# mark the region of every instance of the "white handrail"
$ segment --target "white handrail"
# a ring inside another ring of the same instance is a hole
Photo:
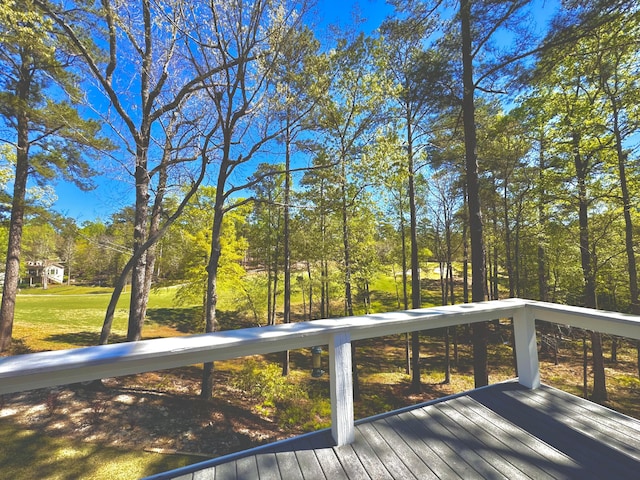
[[[540,382],[535,332],[535,320],[544,320],[636,339],[640,339],[640,317],[590,309],[517,299],[495,301],[350,317],[312,321],[135,342],[29,354],[0,358],[0,394],[159,370],[206,362],[310,347],[316,345],[329,345],[333,432],[334,438],[340,446],[353,440],[353,410],[350,345],[352,341],[408,332],[466,324],[503,318],[513,318],[518,370],[520,383],[530,388],[536,388]]]
[[[413,331],[475,322],[510,316],[525,303],[521,300],[512,299],[501,301],[440,307],[363,316],[347,317],[216,332],[207,334],[193,335],[28,354],[0,358],[0,394],[159,370],[201,363],[328,344],[332,334],[349,332],[352,340],[357,340]]]

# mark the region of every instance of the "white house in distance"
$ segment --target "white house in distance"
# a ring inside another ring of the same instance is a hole
[[[27,261],[27,273],[29,285],[30,286],[40,283],[44,289],[49,282],[61,284],[64,282],[64,267],[57,263],[49,261]]]

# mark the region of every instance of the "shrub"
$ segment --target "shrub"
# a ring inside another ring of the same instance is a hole
[[[278,424],[281,428],[292,427],[298,427],[305,431],[311,431],[330,427],[331,407],[329,399],[318,397],[311,397],[303,401],[293,402],[289,402],[278,409],[277,416]]]
[[[298,385],[291,382],[289,378],[282,375],[281,368],[277,365],[258,361],[251,359],[245,363],[243,368],[236,380],[235,386],[257,400],[261,400],[264,405],[274,407],[277,403],[290,399],[298,399],[308,397],[305,391]]]
[[[312,397],[298,384],[293,382],[290,377],[283,376],[280,365],[250,359],[246,363],[233,384],[257,401],[256,409],[262,414],[273,413],[278,423],[282,427],[296,426],[306,430],[314,430],[328,426],[330,415],[330,400],[319,397]]]

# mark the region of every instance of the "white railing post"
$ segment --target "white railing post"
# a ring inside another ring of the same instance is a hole
[[[349,332],[341,332],[330,335],[329,351],[330,381],[330,386],[332,433],[333,438],[338,446],[342,446],[352,443],[355,437],[353,398],[352,360],[351,355],[351,338]]]
[[[513,318],[517,368],[518,368],[519,383],[528,388],[534,389],[540,387],[540,377],[535,325],[535,318],[530,307],[525,306],[518,309]]]

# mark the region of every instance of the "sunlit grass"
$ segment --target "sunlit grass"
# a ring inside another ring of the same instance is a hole
[[[52,286],[46,290],[40,289],[23,289],[17,298],[14,322],[14,339],[18,346],[18,352],[65,349],[97,344],[104,320],[107,307],[111,299],[112,289],[102,287]],[[154,338],[180,335],[189,332],[175,323],[176,318],[189,318],[193,316],[193,306],[177,306],[175,300],[176,287],[165,287],[151,290],[147,312],[147,320],[143,329],[143,338]],[[126,337],[130,298],[130,292],[128,289],[121,294],[115,311],[110,338],[111,342],[123,341]]]
[[[20,291],[20,296],[32,296],[69,295],[76,295],[101,294],[110,295],[113,290],[111,287],[63,285],[54,285],[49,285],[47,289],[37,288],[27,288]]]
[[[67,480],[81,478],[87,480],[97,479],[124,480],[138,478],[181,467],[203,459],[184,455],[164,455],[139,451],[125,450],[39,434],[30,430],[25,430],[12,424],[7,418],[0,421],[0,437],[14,440],[10,442],[3,442],[0,452],[0,465],[2,465],[2,478],[17,480],[47,479],[52,480]]]

